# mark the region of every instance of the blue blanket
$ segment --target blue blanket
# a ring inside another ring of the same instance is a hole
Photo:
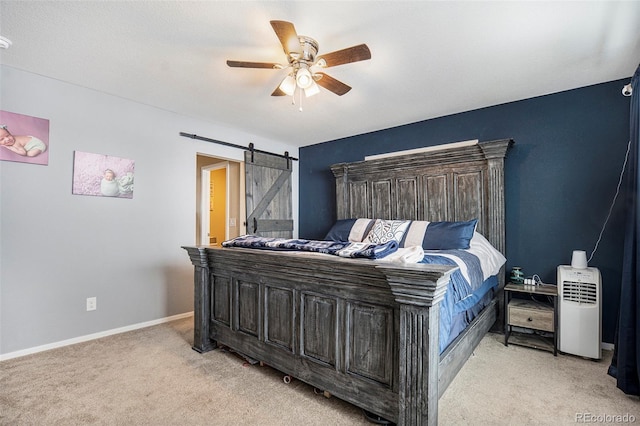
[[[377,259],[384,257],[398,250],[398,244],[395,240],[382,244],[326,241],[297,239],[272,238],[250,235],[246,235],[222,242],[222,247],[240,247],[279,250],[308,251],[329,254],[344,257],[358,258]]]
[[[479,259],[474,255],[462,250],[442,250],[438,252],[449,257],[428,252],[420,263],[451,265],[458,266],[457,262],[450,257],[454,257],[466,266],[468,281],[459,267],[450,275],[450,284],[440,305],[440,324],[439,329],[440,339],[439,344],[441,352],[461,333],[490,300],[486,295],[499,284],[497,278],[493,276],[484,281]]]

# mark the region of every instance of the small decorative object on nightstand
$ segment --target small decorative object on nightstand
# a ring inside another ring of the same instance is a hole
[[[511,273],[510,278],[510,282],[514,284],[523,284],[524,282],[524,274],[521,267],[513,267]]]
[[[556,357],[557,353],[557,327],[558,323],[557,298],[557,286],[545,284],[533,286],[509,283],[504,287],[504,304],[506,311],[504,317],[505,347],[509,343],[551,351]],[[512,298],[514,293],[528,296],[544,296],[552,299],[552,303],[536,300],[532,297],[526,299]],[[513,331],[513,326],[532,331],[532,333],[528,333]],[[544,336],[539,332],[545,332]]]

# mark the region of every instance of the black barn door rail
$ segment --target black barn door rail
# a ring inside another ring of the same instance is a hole
[[[237,148],[252,152],[257,152],[265,154],[273,155],[279,157],[284,158],[288,160],[298,161],[298,159],[290,156],[289,155],[288,151],[285,151],[284,155],[261,150],[255,148],[252,142],[247,147],[227,142],[217,140],[183,132],[180,132],[180,136],[186,137],[199,140],[220,144],[226,146]]]

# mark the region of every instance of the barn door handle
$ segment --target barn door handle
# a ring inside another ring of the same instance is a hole
[[[254,216],[253,221],[253,229],[254,227],[253,231],[254,233],[257,232],[258,224],[257,225],[257,220]]]

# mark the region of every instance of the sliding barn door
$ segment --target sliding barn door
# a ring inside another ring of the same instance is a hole
[[[245,151],[247,229],[247,233],[268,237],[274,237],[293,238],[293,227],[291,177],[292,168],[290,159],[274,155],[255,152]]]

